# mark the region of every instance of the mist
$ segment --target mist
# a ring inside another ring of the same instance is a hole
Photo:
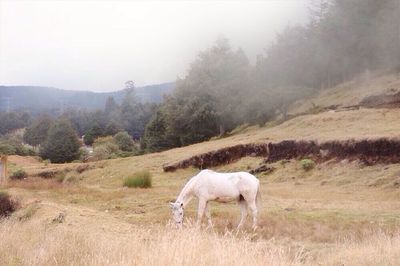
[[[23,89],[4,88],[0,110],[20,110],[19,122],[5,126],[4,133],[30,123],[28,118],[22,112],[33,110],[35,115],[43,111],[42,105],[53,115],[68,117],[80,135],[92,134],[93,139],[123,130],[141,141],[141,149],[147,152],[160,151],[204,141],[216,136],[223,136],[242,126],[251,125],[265,126],[269,122],[281,123],[293,117],[289,109],[295,102],[311,98],[324,90],[349,81],[366,73],[400,72],[400,2],[396,0],[314,0],[316,1],[206,2],[41,2],[5,2],[2,6],[2,41],[1,80],[6,84],[51,86],[79,90],[94,90],[101,91],[127,89],[117,94],[99,95],[72,92],[69,96],[49,88],[34,88],[33,97],[27,97]],[[173,82],[144,90],[153,94],[146,97],[140,96],[138,86],[167,81]],[[33,105],[20,104],[14,92],[20,92],[19,97]],[[323,110],[314,104],[309,111]]]
[[[0,85],[26,85],[47,86],[75,90],[112,91],[122,89],[125,81],[134,80],[137,86],[173,81],[186,75],[190,65],[199,52],[207,48],[217,39],[222,36],[230,40],[231,45],[236,48],[242,48],[252,63],[275,39],[276,34],[289,25],[303,24],[308,21],[308,1],[304,0],[287,1],[117,1],[0,1]]]

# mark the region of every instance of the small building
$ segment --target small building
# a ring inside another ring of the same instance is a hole
[[[6,183],[8,178],[7,163],[7,155],[4,155],[0,154],[0,184],[2,184]]]

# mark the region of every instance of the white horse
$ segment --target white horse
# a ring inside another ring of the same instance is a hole
[[[218,173],[211,170],[202,170],[200,173],[190,179],[184,187],[175,202],[171,202],[170,206],[172,210],[173,217],[178,227],[182,227],[185,207],[193,197],[198,198],[198,211],[197,224],[200,225],[205,212],[209,226],[212,226],[211,217],[208,208],[208,202],[211,201],[223,202],[224,203],[235,200],[239,203],[241,210],[241,219],[237,228],[239,229],[243,224],[247,215],[247,207],[251,210],[253,218],[253,229],[255,229],[257,225],[257,219],[258,207],[260,199],[260,188],[259,181],[255,176],[245,172],[223,173]]]

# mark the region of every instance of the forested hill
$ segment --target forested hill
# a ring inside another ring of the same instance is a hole
[[[8,109],[11,111],[24,110],[32,112],[40,112],[46,110],[50,110],[61,111],[70,108],[77,108],[89,110],[104,109],[106,99],[111,96],[115,98],[115,102],[120,103],[125,94],[125,90],[121,90],[113,92],[101,93],[86,91],[79,91],[65,90],[48,87],[26,86],[0,86],[0,112]],[[173,90],[175,83],[171,81],[170,83],[166,83],[135,88],[135,95],[138,101],[144,103],[146,102],[161,103],[164,94],[170,94]]]

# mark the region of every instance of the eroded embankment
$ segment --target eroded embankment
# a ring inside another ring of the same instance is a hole
[[[285,159],[295,159],[310,158],[318,162],[334,159],[340,159],[359,160],[365,164],[370,165],[378,163],[400,163],[400,139],[395,139],[379,138],[381,139],[363,140],[331,141],[319,143],[316,141],[300,141],[288,140],[276,143],[243,144],[225,148],[197,155],[173,164],[167,165],[163,168],[165,172],[171,172],[180,169],[190,167],[196,167],[200,169],[231,163],[245,156],[259,156],[266,157],[266,162],[273,162]]]
[[[191,166],[198,167],[199,169],[231,163],[238,160],[243,157],[248,156],[264,156],[264,157],[268,155],[268,144],[243,144],[241,145],[237,145],[209,152],[194,156],[176,163],[164,166],[163,168],[165,172],[170,172],[174,171],[178,169],[187,168]]]

